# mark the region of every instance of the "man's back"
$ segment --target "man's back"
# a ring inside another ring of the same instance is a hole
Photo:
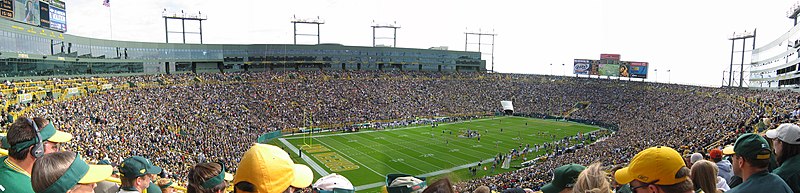
[[[782,163],[780,167],[777,168],[772,172],[782,178],[787,185],[795,192],[800,192],[800,164],[800,156],[795,156],[788,159]]]
[[[765,170],[751,175],[746,181],[725,193],[742,193],[759,192],[782,193],[792,193],[792,191],[786,183],[778,176],[774,174],[769,173]]]
[[[0,193],[33,193],[30,176],[25,173],[22,169],[13,164],[9,161],[7,161],[8,157],[0,157]]]

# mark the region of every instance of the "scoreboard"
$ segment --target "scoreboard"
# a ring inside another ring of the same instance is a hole
[[[14,0],[0,0],[0,17],[6,18],[9,19],[13,19],[14,15],[13,4],[14,6]]]
[[[63,32],[67,31],[66,22],[65,3],[60,0],[0,0],[0,18],[8,19],[31,25]]]
[[[615,77],[647,78],[648,66],[648,62],[620,61],[620,54],[601,54],[600,60],[582,59],[574,59],[574,74],[579,75],[591,75]]]

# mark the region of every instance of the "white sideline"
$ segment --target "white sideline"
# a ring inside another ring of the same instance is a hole
[[[418,175],[415,176],[425,177],[429,177],[447,173],[458,170],[463,169],[474,166],[478,166],[477,165],[478,162],[475,162],[467,164],[443,170],[436,171],[424,174]],[[377,183],[373,183],[359,186],[355,187],[356,190],[362,190],[379,187],[385,185],[385,182],[375,182]],[[485,160],[480,163],[490,163],[494,161],[494,158],[490,158],[492,159]]]
[[[319,174],[322,176],[325,176],[329,174],[329,173],[316,163],[307,156],[308,155],[307,153],[301,156],[301,157],[306,163],[307,164]],[[283,138],[279,138],[279,141],[289,148],[290,150],[296,154],[299,150],[285,139]]]

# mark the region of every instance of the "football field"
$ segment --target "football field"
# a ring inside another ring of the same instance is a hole
[[[513,170],[513,168],[506,170],[500,169],[500,165],[493,171],[480,169],[477,176],[471,176],[465,168],[474,166],[479,162],[483,162],[483,166],[491,167],[491,160],[499,153],[507,154],[511,149],[519,149],[520,145],[530,144],[532,149],[534,145],[553,141],[567,136],[574,136],[579,133],[585,133],[600,129],[598,127],[569,122],[518,117],[496,117],[441,124],[434,128],[428,125],[373,131],[364,131],[352,133],[333,133],[313,134],[310,141],[301,135],[287,136],[274,143],[286,147],[296,162],[309,165],[315,173],[315,179],[319,178],[321,174],[338,173],[346,177],[357,187],[357,191],[374,190],[383,184],[386,174],[401,173],[430,177],[444,175],[461,180]],[[481,139],[460,137],[458,136],[468,129],[479,132]],[[545,149],[525,156],[531,159],[543,154]],[[298,148],[303,148],[303,159],[298,157]],[[519,166],[521,158],[511,164]],[[305,163],[310,159],[315,163]]]

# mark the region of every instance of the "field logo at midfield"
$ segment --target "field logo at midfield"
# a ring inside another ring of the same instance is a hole
[[[359,166],[342,157],[338,153],[334,152],[327,152],[323,153],[313,154],[313,158],[314,157],[321,162],[333,172],[339,172],[348,171],[352,170],[359,169]]]

